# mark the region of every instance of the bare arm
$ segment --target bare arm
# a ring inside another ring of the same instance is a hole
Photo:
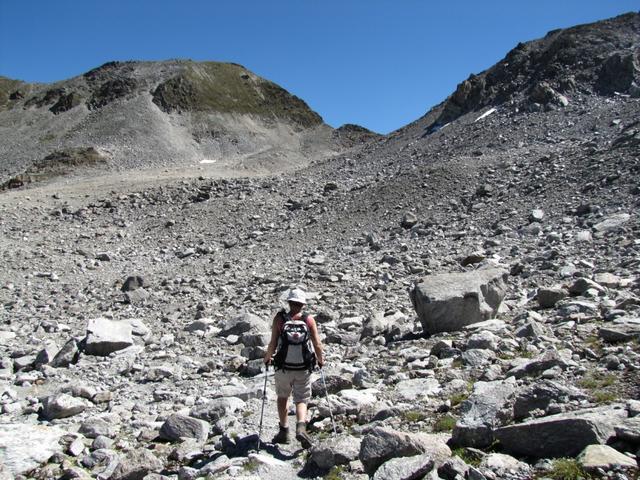
[[[315,319],[310,315],[307,321],[310,333],[312,343],[315,351],[318,364],[321,368],[324,365],[325,361],[322,343],[321,343]]]
[[[280,314],[279,312],[274,318],[272,322],[271,338],[264,358],[264,363],[268,365],[271,363],[272,357],[275,352],[277,346],[277,342],[279,335],[279,330],[278,326]]]

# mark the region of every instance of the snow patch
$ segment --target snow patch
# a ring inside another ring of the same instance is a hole
[[[200,161],[200,164],[213,164],[217,162],[217,160],[208,159],[204,159]]]
[[[491,108],[491,109],[487,111],[478,117],[474,122],[474,123],[485,118],[490,115],[497,111],[497,109],[495,108]]]

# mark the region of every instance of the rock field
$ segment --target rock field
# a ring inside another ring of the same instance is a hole
[[[484,92],[472,95],[463,87],[419,120],[387,136],[352,137],[340,153],[291,171],[232,177],[204,167],[199,175],[137,183],[135,170],[125,187],[95,188],[82,175],[0,192],[0,478],[151,480],[211,478],[262,479],[302,478],[475,480],[561,478],[561,466],[571,466],[594,478],[637,479],[640,448],[640,101],[638,97],[640,14],[630,14],[611,21],[561,32],[517,48],[519,76],[500,93],[491,69],[470,83]],[[261,450],[256,451],[265,374],[262,363],[271,321],[290,288],[300,286],[312,295],[308,310],[316,317],[326,350],[326,393],[317,373],[308,426],[315,443],[310,450],[268,443],[278,429],[272,373],[269,369]],[[628,51],[632,52],[631,81],[608,91],[602,80],[626,72]],[[588,41],[614,29],[621,43],[609,45]],[[558,65],[546,79],[533,61]],[[533,84],[521,83],[524,66],[537,72]],[[599,59],[579,70],[576,63],[597,54]],[[515,74],[499,68],[501,83]],[[573,84],[558,73],[573,71]],[[579,49],[568,57],[556,53]]]

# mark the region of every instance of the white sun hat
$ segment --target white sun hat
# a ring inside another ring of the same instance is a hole
[[[289,293],[286,300],[288,302],[293,302],[302,304],[306,304],[307,302],[306,293],[301,289],[292,289]]]

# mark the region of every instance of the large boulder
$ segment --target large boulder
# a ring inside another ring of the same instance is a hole
[[[73,397],[67,394],[61,394],[45,397],[42,401],[43,407],[42,415],[45,419],[50,420],[70,417],[83,412],[87,408],[87,404],[85,400]]]
[[[112,320],[105,318],[96,318],[89,320],[87,328],[87,335],[85,341],[85,353],[89,355],[106,356],[116,351],[124,349],[133,345],[132,331],[132,327],[129,322]]]
[[[590,445],[585,448],[578,457],[578,461],[585,470],[594,470],[598,469],[609,470],[619,467],[634,469],[638,468],[636,461],[609,446],[596,444],[598,445]]]
[[[623,405],[609,405],[609,406],[553,415],[499,428],[494,431],[494,435],[500,442],[506,451],[518,455],[538,458],[561,457],[574,457],[589,445],[606,443],[609,438],[615,436],[615,426],[621,423],[626,417],[626,411]]]
[[[9,478],[24,474],[44,463],[54,454],[62,452],[62,446],[59,440],[67,433],[63,430],[55,427],[17,423],[0,423],[0,466],[4,465],[9,474]],[[0,474],[4,473],[0,468]]]
[[[359,458],[362,463],[367,474],[373,475],[381,465],[391,459],[401,457],[408,457],[428,453],[436,463],[441,463],[451,456],[451,451],[447,445],[445,437],[438,435],[405,433],[387,428],[375,427],[364,436],[360,448]]]
[[[514,413],[514,418],[518,420],[525,418],[531,415],[535,412],[540,412],[544,414],[554,414],[565,405],[571,402],[582,401],[587,399],[587,395],[583,392],[572,386],[548,380],[544,380],[529,386],[519,393],[516,398],[513,409]]]
[[[165,421],[160,430],[160,437],[169,441],[180,441],[185,438],[193,438],[203,442],[207,439],[210,429],[210,424],[206,421],[179,414],[173,414]]]
[[[484,321],[494,317],[506,293],[507,271],[500,268],[490,268],[468,272],[430,275],[422,278],[412,289],[410,293],[411,300],[425,332],[430,334],[447,331],[457,331],[468,325]]]
[[[233,317],[227,319],[224,323],[221,330],[218,335],[224,337],[231,335],[236,335],[241,336],[248,332],[252,334],[270,332],[270,325],[257,315],[245,312]]]
[[[493,433],[494,429],[504,424],[512,418],[512,411],[510,401],[515,394],[518,385],[513,377],[508,379],[490,382],[476,382],[473,387],[473,391],[469,398],[462,402],[460,406],[461,414],[453,430],[452,443],[459,446],[481,448],[489,446],[494,441]]]
[[[313,447],[310,452],[309,461],[313,463],[318,467],[322,469],[328,470],[337,465],[342,465],[347,464],[354,460],[358,459],[362,439],[348,435],[342,435],[323,442]]]
[[[164,467],[163,463],[152,453],[148,450],[144,448],[138,448],[128,452],[121,458],[110,479],[111,480],[143,480],[149,473],[161,471]]]
[[[432,470],[434,466],[434,462],[430,454],[422,454],[409,457],[391,459],[380,466],[373,476],[373,480],[408,480],[424,478],[425,475]]]

